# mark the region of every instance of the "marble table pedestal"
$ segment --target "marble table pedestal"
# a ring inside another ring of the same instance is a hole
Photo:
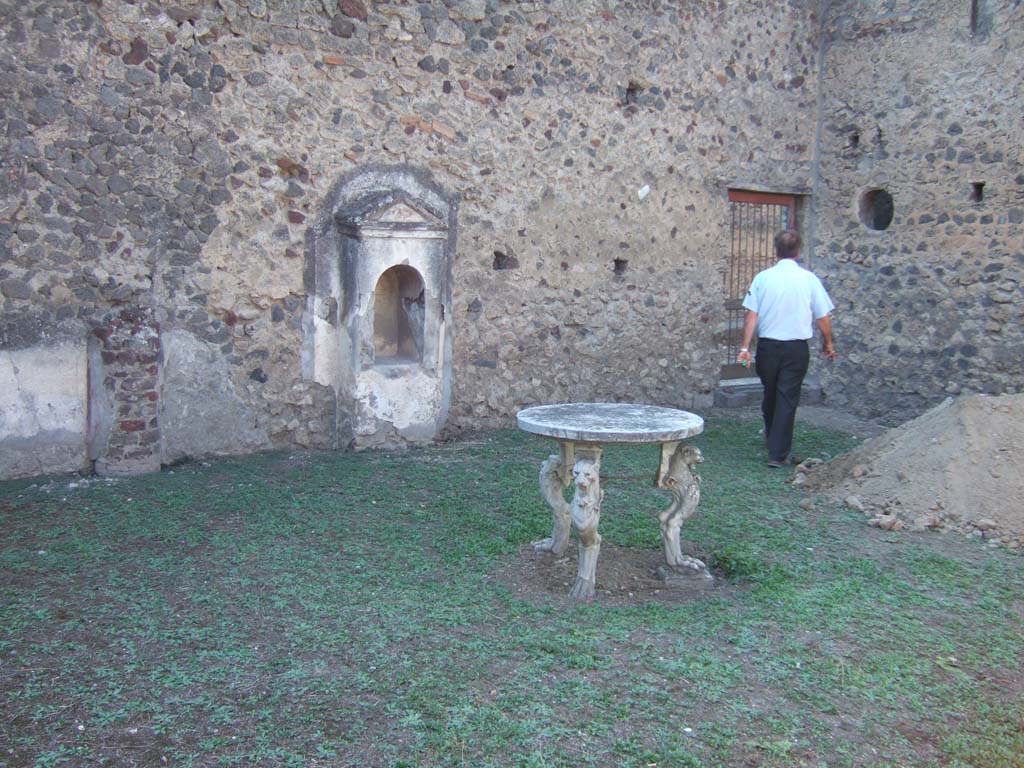
[[[519,412],[516,423],[524,431],[557,439],[560,453],[550,456],[542,465],[540,473],[541,492],[554,513],[552,535],[533,544],[537,551],[561,554],[567,547],[571,529],[576,531],[579,541],[578,575],[569,595],[579,599],[591,599],[595,594],[597,562],[602,539],[598,532],[603,494],[601,488],[600,465],[603,446],[618,444],[661,444],[660,464],[654,479],[655,486],[671,492],[673,499],[669,507],[658,514],[663,551],[667,566],[673,573],[711,579],[704,562],[681,553],[680,532],[683,521],[695,513],[700,498],[700,479],[693,471],[704,460],[699,449],[682,441],[703,431],[703,420],[695,414],[675,409],[644,405],[616,403],[574,403],[532,407]],[[571,502],[565,499],[562,489],[570,484],[576,485]]]

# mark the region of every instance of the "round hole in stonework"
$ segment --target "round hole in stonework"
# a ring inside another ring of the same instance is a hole
[[[863,224],[870,229],[880,231],[887,229],[892,222],[894,214],[894,204],[892,196],[885,189],[872,189],[863,193],[860,199],[859,210],[859,215]]]

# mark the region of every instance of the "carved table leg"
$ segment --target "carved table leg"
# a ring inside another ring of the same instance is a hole
[[[598,530],[603,492],[600,487],[600,461],[601,449],[597,445],[577,448],[578,457],[573,467],[573,476],[575,491],[570,509],[572,525],[579,538],[579,558],[577,579],[570,593],[571,598],[588,599],[595,595],[596,569],[601,540]]]
[[[559,455],[551,455],[542,465],[539,478],[542,493],[553,512],[553,528],[551,537],[533,542],[534,551],[549,552],[558,556],[565,551],[569,539],[570,527],[570,505],[563,496],[564,463]]]
[[[693,474],[693,470],[704,460],[699,448],[684,444],[663,447],[663,461],[662,470],[656,484],[659,488],[670,490],[673,500],[669,507],[658,515],[663,549],[667,565],[673,573],[711,578],[704,561],[681,554],[680,533],[683,522],[695,513],[700,497],[700,477]],[[665,468],[665,448],[674,448]]]

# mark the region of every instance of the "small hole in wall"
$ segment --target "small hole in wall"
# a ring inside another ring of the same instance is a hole
[[[880,231],[887,229],[890,225],[894,216],[894,202],[892,197],[885,189],[873,189],[867,191],[861,196],[859,206],[859,216],[863,224],[871,230]]]
[[[640,94],[644,90],[644,86],[636,82],[631,80],[626,89],[625,98],[625,102],[627,105],[636,104],[637,101]]]
[[[972,202],[982,202],[984,198],[984,192],[985,182],[973,182],[972,185],[970,198]]]
[[[849,145],[851,149],[855,149],[859,146],[860,140],[860,135],[858,131],[854,131],[850,136]]]
[[[518,259],[511,252],[507,254],[499,250],[495,250],[493,263],[492,265],[494,270],[504,270],[515,269],[519,267]]]
[[[615,276],[621,276],[625,274],[627,267],[628,263],[628,259],[619,258],[615,258],[613,264],[614,264],[613,271]]]

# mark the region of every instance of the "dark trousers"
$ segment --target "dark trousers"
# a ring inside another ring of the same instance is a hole
[[[785,461],[789,456],[792,445],[795,418],[800,396],[802,382],[808,370],[810,357],[808,344],[805,340],[781,341],[761,338],[757,345],[755,369],[763,385],[762,409],[769,460]]]

